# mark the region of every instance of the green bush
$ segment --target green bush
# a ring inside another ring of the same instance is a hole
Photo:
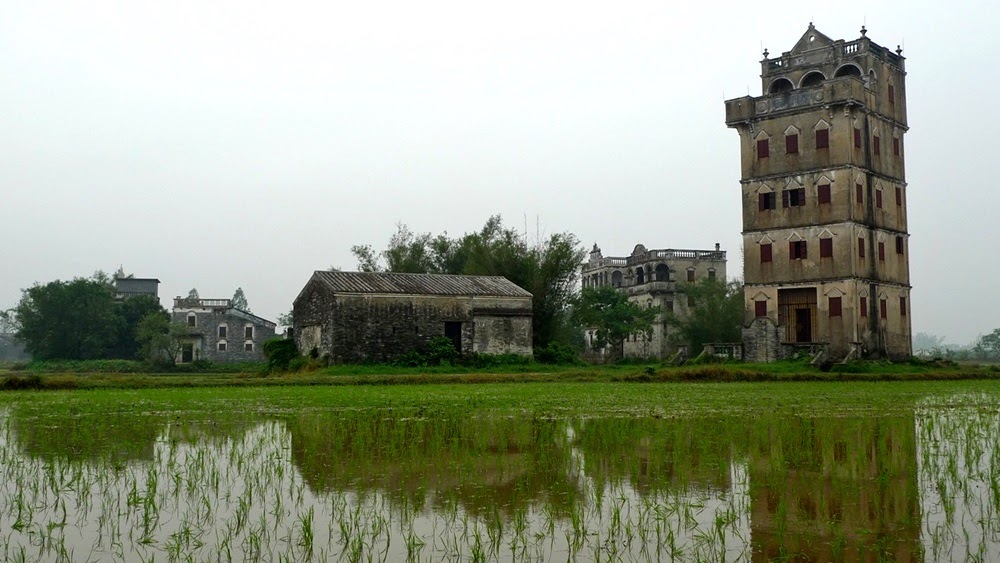
[[[514,354],[490,354],[470,353],[459,357],[453,362],[457,365],[473,368],[486,368],[510,366],[521,366],[531,364],[531,357]]]
[[[292,362],[300,359],[307,360],[300,355],[294,340],[285,338],[273,338],[264,342],[262,347],[264,354],[267,359],[269,369],[285,371],[290,369],[295,371],[306,364],[304,363],[298,364],[299,368],[291,368]]]
[[[547,346],[534,349],[534,355],[535,361],[545,364],[562,365],[582,365],[583,363],[577,350],[571,346],[555,341],[551,341]]]
[[[11,376],[3,379],[0,383],[0,389],[5,390],[42,389],[42,378],[38,375],[29,375],[25,376]]]

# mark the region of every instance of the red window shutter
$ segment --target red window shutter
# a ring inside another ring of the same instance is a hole
[[[789,207],[789,190],[785,189],[787,190],[782,190],[782,207],[785,208]]]
[[[856,183],[856,199],[857,203],[862,204],[864,203],[863,191],[863,187],[861,183]]]
[[[760,259],[761,263],[770,262],[772,261],[772,245],[769,243],[765,244],[760,244]]]
[[[857,148],[861,148],[862,145],[861,140],[862,140],[860,128],[854,128],[854,146]]]
[[[874,136],[873,139],[873,153],[876,155],[880,155],[880,137],[878,136]]]
[[[816,147],[817,149],[829,147],[829,129],[820,129],[815,131],[816,139]]]
[[[882,208],[882,190],[880,189],[875,191],[876,199],[876,207],[880,209]]]
[[[903,254],[904,252],[904,240],[902,236],[896,236],[896,253],[899,254]]]
[[[838,317],[842,316],[842,306],[841,297],[829,297],[829,317]]]
[[[899,156],[900,152],[900,142],[898,137],[894,137],[893,140],[893,155],[895,156]]]
[[[807,245],[806,241],[800,241],[799,243],[800,247],[800,252],[802,260],[807,258]]]
[[[833,238],[824,238],[820,240],[820,257],[833,257]]]
[[[889,103],[890,105],[894,105],[894,87],[891,83],[888,86],[888,97]]]
[[[768,158],[769,154],[769,144],[768,139],[761,139],[757,141],[757,145],[758,159]]]
[[[786,149],[786,153],[790,154],[798,152],[798,137],[797,133],[792,135],[785,135]]]
[[[818,203],[821,204],[827,203],[831,203],[831,186],[828,184],[822,184],[818,186]]]
[[[887,302],[885,299],[881,299],[880,302],[880,316],[883,320],[887,318]]]
[[[755,301],[755,317],[767,317],[767,301]]]
[[[765,193],[758,194],[759,210],[762,212],[768,209],[768,195],[769,194]]]
[[[865,297],[860,297],[860,317],[867,317],[868,313],[867,298]]]
[[[885,245],[883,241],[879,241],[878,246],[878,252],[880,262],[885,260]]]
[[[863,237],[859,237],[858,240],[858,254],[859,258],[864,258],[865,256],[865,240]]]
[[[897,186],[895,189],[896,203],[896,205],[902,205],[902,191],[901,187]]]
[[[901,296],[899,299],[900,301],[900,312],[901,316],[906,316],[907,314],[906,302],[906,298]]]
[[[797,253],[797,243],[795,242],[789,242],[789,254],[790,260],[794,260],[794,259],[798,258]]]

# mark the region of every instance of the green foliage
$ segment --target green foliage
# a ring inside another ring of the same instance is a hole
[[[157,298],[147,295],[140,295],[116,301],[116,310],[121,319],[117,341],[109,352],[109,356],[122,359],[136,359],[142,357],[146,357],[141,346],[138,329],[142,319],[149,315],[157,315],[169,318],[167,312],[160,304]]]
[[[446,233],[435,237],[429,233],[415,234],[405,225],[399,223],[387,249],[377,254],[370,245],[356,245],[351,249],[358,261],[359,271],[377,271],[502,276],[531,293],[533,297],[533,338],[535,346],[543,346],[568,334],[564,328],[568,320],[567,309],[575,290],[579,267],[585,254],[574,235],[567,233],[556,234],[532,243],[522,234],[513,229],[504,227],[500,216],[492,216],[481,230],[458,238],[449,238]]]
[[[572,316],[574,321],[594,332],[593,345],[599,349],[613,344],[617,351],[621,352],[624,341],[631,336],[641,334],[651,335],[653,323],[660,311],[658,307],[643,307],[629,300],[627,295],[612,286],[585,287],[574,303]]]
[[[151,364],[161,366],[174,366],[176,359],[180,353],[184,338],[187,334],[187,327],[182,323],[174,323],[170,321],[170,316],[164,311],[155,311],[149,313],[140,320],[135,331],[135,337],[141,357]]]
[[[18,322],[16,310],[12,308],[7,310],[0,311],[0,334],[7,334],[16,333],[21,325]]]
[[[294,340],[283,338],[271,338],[263,343],[262,349],[267,360],[269,369],[273,370],[288,371],[292,362],[301,357]]]
[[[423,346],[416,350],[411,351],[405,354],[394,363],[396,365],[412,367],[449,365],[459,356],[459,352],[455,348],[454,344],[449,338],[441,336],[437,336],[432,338]]]
[[[980,337],[976,343],[973,349],[974,354],[980,359],[988,361],[1000,361],[1000,327],[989,334]]]
[[[193,288],[188,292],[187,299],[198,299],[200,298],[198,290],[195,288]]]
[[[743,317],[743,293],[741,285],[737,282],[726,282],[707,278],[695,283],[689,283],[683,286],[683,291],[693,304],[689,309],[687,319],[681,319],[668,311],[666,317],[668,322],[679,329],[679,343],[689,345],[691,356],[698,355],[706,343],[738,342],[742,339],[741,329]]]
[[[37,284],[23,292],[22,297],[15,310],[21,325],[17,333],[29,353],[36,359],[88,359],[108,357],[124,329],[124,321],[118,313],[112,287],[108,282],[82,278],[76,278],[69,282],[55,281],[42,285]]]
[[[583,365],[584,363],[580,357],[579,352],[576,348],[558,341],[552,341],[543,347],[534,348],[534,357],[535,361],[542,364],[557,365]]]
[[[231,305],[235,308],[248,313],[251,313],[245,294],[242,287],[238,287],[235,291],[231,301]]]

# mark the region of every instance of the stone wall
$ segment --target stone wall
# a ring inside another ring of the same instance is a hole
[[[753,362],[769,362],[782,359],[781,335],[783,330],[768,317],[760,317],[752,320],[748,325],[743,328],[743,360]]]
[[[242,314],[234,309],[218,309],[204,308],[193,310],[173,310],[173,321],[188,326],[189,337],[188,341],[194,346],[195,359],[203,359],[215,362],[226,363],[264,360],[262,346],[263,342],[275,336],[274,324],[258,322],[253,316]],[[190,326],[188,320],[190,313],[195,315],[195,326]],[[225,350],[220,350],[220,342],[225,342]],[[221,336],[220,329],[225,326],[225,336]],[[251,335],[247,337],[247,328],[251,328]]]

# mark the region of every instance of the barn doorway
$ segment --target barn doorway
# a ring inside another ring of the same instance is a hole
[[[461,353],[462,351],[462,323],[457,321],[445,321],[445,337],[451,340],[456,350]]]

